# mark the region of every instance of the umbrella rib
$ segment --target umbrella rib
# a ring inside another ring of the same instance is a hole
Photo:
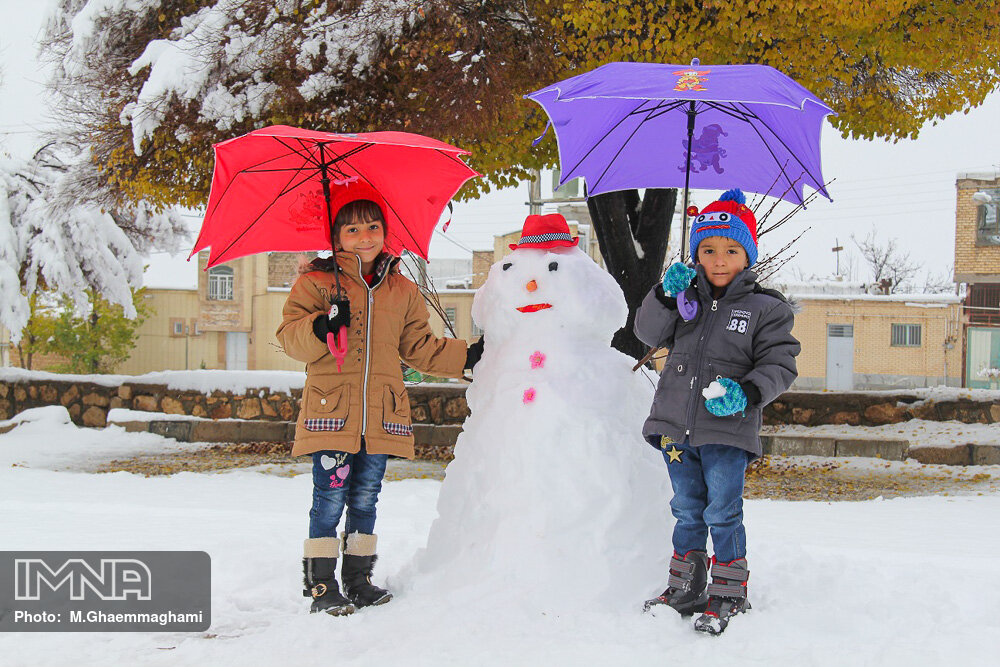
[[[658,110],[658,108],[651,109],[645,118],[641,120],[633,130],[626,140],[622,142],[618,150],[613,157],[609,160],[607,165],[604,170],[595,182],[589,189],[593,191],[605,176],[614,162],[623,151],[630,141],[646,121],[649,121],[654,111]]]
[[[639,113],[639,111],[649,100],[645,99],[631,112],[625,115],[616,123],[598,140],[594,144],[580,159],[570,170],[562,172],[560,180],[560,185],[564,182],[566,177],[577,169],[601,143],[605,139],[615,130],[628,118],[635,114]],[[588,184],[590,191],[594,188]]]
[[[819,180],[787,145],[781,137],[764,121],[754,114],[744,105],[747,114],[756,120],[771,133],[796,161],[807,175],[814,180],[812,181],[819,185],[822,191],[824,189]],[[751,126],[755,128],[759,136],[761,134],[751,122]]]
[[[269,173],[292,172],[301,172],[306,170],[306,168],[300,167],[288,167],[286,168],[263,169],[249,168],[241,170],[237,173]],[[318,171],[318,168],[312,167],[307,168]]]
[[[292,153],[288,153],[271,157],[258,163],[239,170],[229,182],[217,200],[215,205],[211,211],[206,211],[206,219],[209,218],[224,198],[229,189],[234,185],[236,176],[242,173],[259,173],[265,171],[285,171],[283,170],[258,170],[257,168],[270,162],[287,157],[293,153],[299,153],[295,149],[286,145]]]
[[[337,173],[343,177],[347,177],[347,174],[337,166],[337,163],[344,162],[349,167],[357,171],[347,160],[348,157],[352,157],[356,154],[375,145],[376,144],[370,142],[355,147],[348,151],[342,155],[337,155],[333,161],[329,162],[328,166],[336,170]]]
[[[292,146],[285,142],[283,137],[272,137],[275,141],[284,146],[307,162],[313,165],[318,169],[320,165],[302,139],[297,137],[295,139],[299,144],[299,149]]]
[[[692,100],[679,100],[674,103],[658,107],[650,111],[656,111],[655,115],[651,115],[647,120],[652,120],[672,111],[685,104],[687,104]]]
[[[267,212],[281,197],[307,182],[311,178],[312,174],[306,172],[309,170],[303,170],[298,173],[304,173],[307,175],[299,183],[291,184],[294,180],[294,174],[279,193],[273,197],[272,201],[247,225],[245,229],[227,245],[224,249],[215,256],[217,258],[222,256],[232,248]],[[215,254],[213,248],[213,255]]]
[[[781,170],[782,174],[789,183],[789,187],[794,188],[794,183],[785,172],[785,168],[780,166],[780,161],[771,149],[767,141],[756,126],[751,120],[755,120],[768,130],[773,137],[785,148],[788,153],[813,180],[813,183],[819,184],[820,182],[777,133],[764,121],[742,103],[738,103],[743,107],[742,109],[726,108],[714,103],[707,103],[712,107],[730,116],[744,121],[755,131]]]

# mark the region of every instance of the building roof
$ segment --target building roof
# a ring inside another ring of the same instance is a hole
[[[198,265],[197,256],[187,261],[187,253],[183,252],[172,255],[164,251],[151,254],[143,260],[146,265],[143,280],[144,287],[158,289],[180,289],[195,290],[198,286]]]

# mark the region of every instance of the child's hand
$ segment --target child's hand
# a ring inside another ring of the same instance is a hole
[[[323,343],[327,343],[327,334],[331,332],[335,334],[343,327],[350,327],[350,302],[346,299],[334,301],[327,316],[321,316],[316,318],[313,323],[313,331],[315,336]]]
[[[732,415],[745,410],[747,406],[747,397],[743,390],[737,382],[728,378],[720,378],[710,384],[708,388],[701,390],[706,399],[705,404],[707,410],[714,415],[722,417]]]
[[[669,266],[664,275],[662,284],[665,294],[675,296],[689,287],[696,274],[696,271],[680,262],[675,262]]]

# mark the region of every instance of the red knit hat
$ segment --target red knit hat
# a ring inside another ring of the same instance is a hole
[[[355,177],[350,177],[339,187],[334,189],[331,199],[330,210],[334,219],[341,208],[349,203],[359,200],[369,200],[375,202],[381,210],[384,221],[388,221],[387,208],[384,198],[375,188],[368,183]],[[325,209],[323,213],[325,220]]]
[[[557,247],[575,247],[578,243],[580,238],[571,236],[567,222],[561,214],[550,214],[546,215],[529,215],[526,219],[522,230],[520,239],[517,244],[508,244],[511,250],[522,248],[538,248],[543,249]]]
[[[740,189],[731,189],[722,194],[718,200],[707,205],[700,212],[694,207],[689,207],[688,215],[693,216],[690,239],[690,253],[692,258],[696,258],[700,242],[707,237],[716,236],[731,238],[741,244],[747,253],[749,266],[753,266],[758,258],[757,235],[757,223],[752,210],[746,206],[746,197]]]

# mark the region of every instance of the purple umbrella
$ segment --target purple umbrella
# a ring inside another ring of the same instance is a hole
[[[590,195],[633,188],[684,187],[683,210],[687,210],[689,188],[725,190],[734,187],[803,204],[803,185],[808,185],[829,199],[820,167],[820,130],[825,116],[834,113],[831,108],[795,81],[771,67],[762,65],[701,65],[696,58],[687,66],[652,63],[613,63],[551,85],[525,96],[542,105],[556,131],[561,171],[560,183],[583,176]],[[682,249],[686,232],[686,219],[682,229]]]

